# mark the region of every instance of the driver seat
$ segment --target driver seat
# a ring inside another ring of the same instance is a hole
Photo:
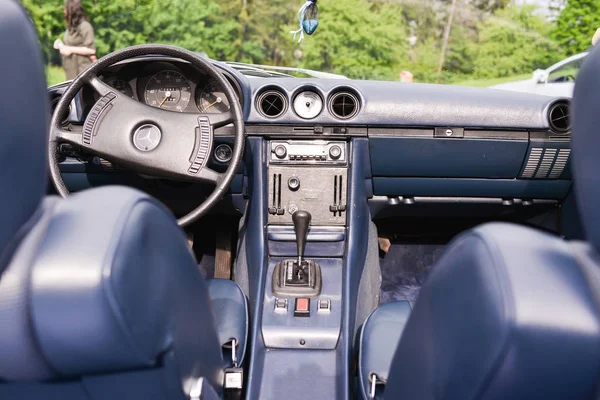
[[[238,340],[237,359],[243,362],[248,324],[246,296],[233,281],[215,279],[204,281],[184,234],[169,211],[150,196],[128,188],[108,187],[86,191],[63,200],[56,197],[45,197],[47,179],[48,111],[43,65],[34,29],[21,5],[13,0],[0,1],[0,53],[6,56],[0,68],[7,95],[0,98],[0,191],[2,197],[0,213],[0,399],[158,399],[219,398],[223,391],[224,370],[229,364],[221,347],[233,337]]]

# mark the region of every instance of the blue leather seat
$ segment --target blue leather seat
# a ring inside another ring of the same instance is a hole
[[[4,90],[11,95],[0,97],[0,399],[182,399],[203,387],[205,395],[213,389],[222,394],[223,372],[229,361],[222,356],[222,344],[232,338],[239,339],[238,361],[244,357],[248,321],[246,298],[237,285],[231,281],[203,280],[184,234],[169,211],[148,195],[128,188],[112,187],[91,190],[74,195],[65,200],[45,196],[47,177],[47,93],[42,62],[35,32],[19,2],[10,0],[0,2],[0,52],[4,57],[0,67]]]
[[[466,399],[479,400],[502,399],[566,399],[573,400],[598,398],[600,367],[600,192],[599,168],[600,128],[600,49],[595,48],[578,75],[574,96],[573,150],[576,192],[588,242],[569,242],[553,235],[517,225],[494,223],[484,225],[460,235],[449,244],[423,287],[407,322],[405,307],[398,307],[394,317],[385,315],[385,322],[391,326],[396,319],[396,333],[387,332],[385,341],[370,325],[376,323],[379,310],[375,311],[365,325],[360,346],[361,360],[370,359],[370,364],[361,363],[359,371],[363,397],[368,396],[370,374],[375,373],[388,382],[376,396],[388,399]],[[388,342],[392,336],[401,337],[396,346]],[[395,350],[391,359],[386,353]],[[371,359],[378,358],[381,365]]]

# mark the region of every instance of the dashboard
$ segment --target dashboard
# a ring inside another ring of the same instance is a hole
[[[266,168],[288,162],[292,169],[317,168],[340,163],[328,159],[332,147],[348,150],[347,163],[351,166],[361,147],[368,166],[366,186],[371,203],[386,206],[444,203],[455,207],[458,202],[473,204],[493,203],[503,207],[528,207],[532,204],[558,204],[565,199],[571,188],[570,150],[569,99],[489,89],[426,84],[340,79],[316,79],[285,77],[250,77],[224,63],[214,62],[236,90],[242,106],[247,138],[259,139],[267,150],[262,161]],[[105,70],[101,78],[109,85],[138,101],[150,106],[183,113],[225,113],[231,107],[217,83],[184,61],[162,57],[141,57],[116,64]],[[62,170],[87,174],[85,180],[75,173],[71,177],[76,190],[100,184],[114,183],[119,171],[98,164],[72,162]],[[212,168],[222,171],[228,164],[233,135],[231,125],[215,129],[214,153],[209,161]],[[248,171],[242,167],[231,189],[232,193],[241,195],[247,191]],[[82,124],[95,100],[91,92],[81,100],[79,114],[73,121]],[[65,84],[49,88],[51,99],[57,99],[66,88]],[[287,178],[285,166],[283,172],[273,168],[275,177]],[[337,174],[338,187],[350,178],[342,174]],[[175,197],[173,184],[160,188]],[[272,196],[276,190],[272,181],[268,187]],[[280,212],[278,200],[271,208]],[[335,176],[330,179],[335,191]],[[277,180],[277,194],[281,183]]]

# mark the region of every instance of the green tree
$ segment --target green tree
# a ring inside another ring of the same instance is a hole
[[[42,0],[22,0],[23,5],[29,13],[33,23],[37,31],[40,42],[40,46],[47,62],[51,62],[56,64],[60,62],[60,57],[58,53],[53,47],[54,40],[64,33],[65,25],[63,18],[63,5],[59,2],[50,2]]]
[[[300,47],[303,53],[302,64],[306,68],[339,73],[352,78],[365,79],[397,79],[402,59],[407,55],[406,31],[401,8],[398,4],[384,4],[372,3],[365,0],[323,0],[319,2],[320,25],[316,32],[301,43]]]
[[[552,27],[544,18],[535,13],[535,6],[530,5],[519,7],[509,7],[496,13],[481,24],[478,45],[472,47],[474,76],[482,78],[505,77],[530,72],[538,68],[545,68],[563,56],[558,45],[549,38],[549,34]]]
[[[558,16],[555,28],[552,33],[553,37],[567,55],[572,55],[583,51],[591,46],[591,40],[594,33],[600,26],[600,0],[568,0],[565,6]]]

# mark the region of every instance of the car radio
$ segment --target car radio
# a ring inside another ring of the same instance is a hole
[[[276,140],[270,142],[270,155],[269,159],[271,164],[300,164],[304,165],[308,164],[323,165],[321,164],[332,165],[347,165],[347,152],[346,143],[342,141],[310,140]]]

